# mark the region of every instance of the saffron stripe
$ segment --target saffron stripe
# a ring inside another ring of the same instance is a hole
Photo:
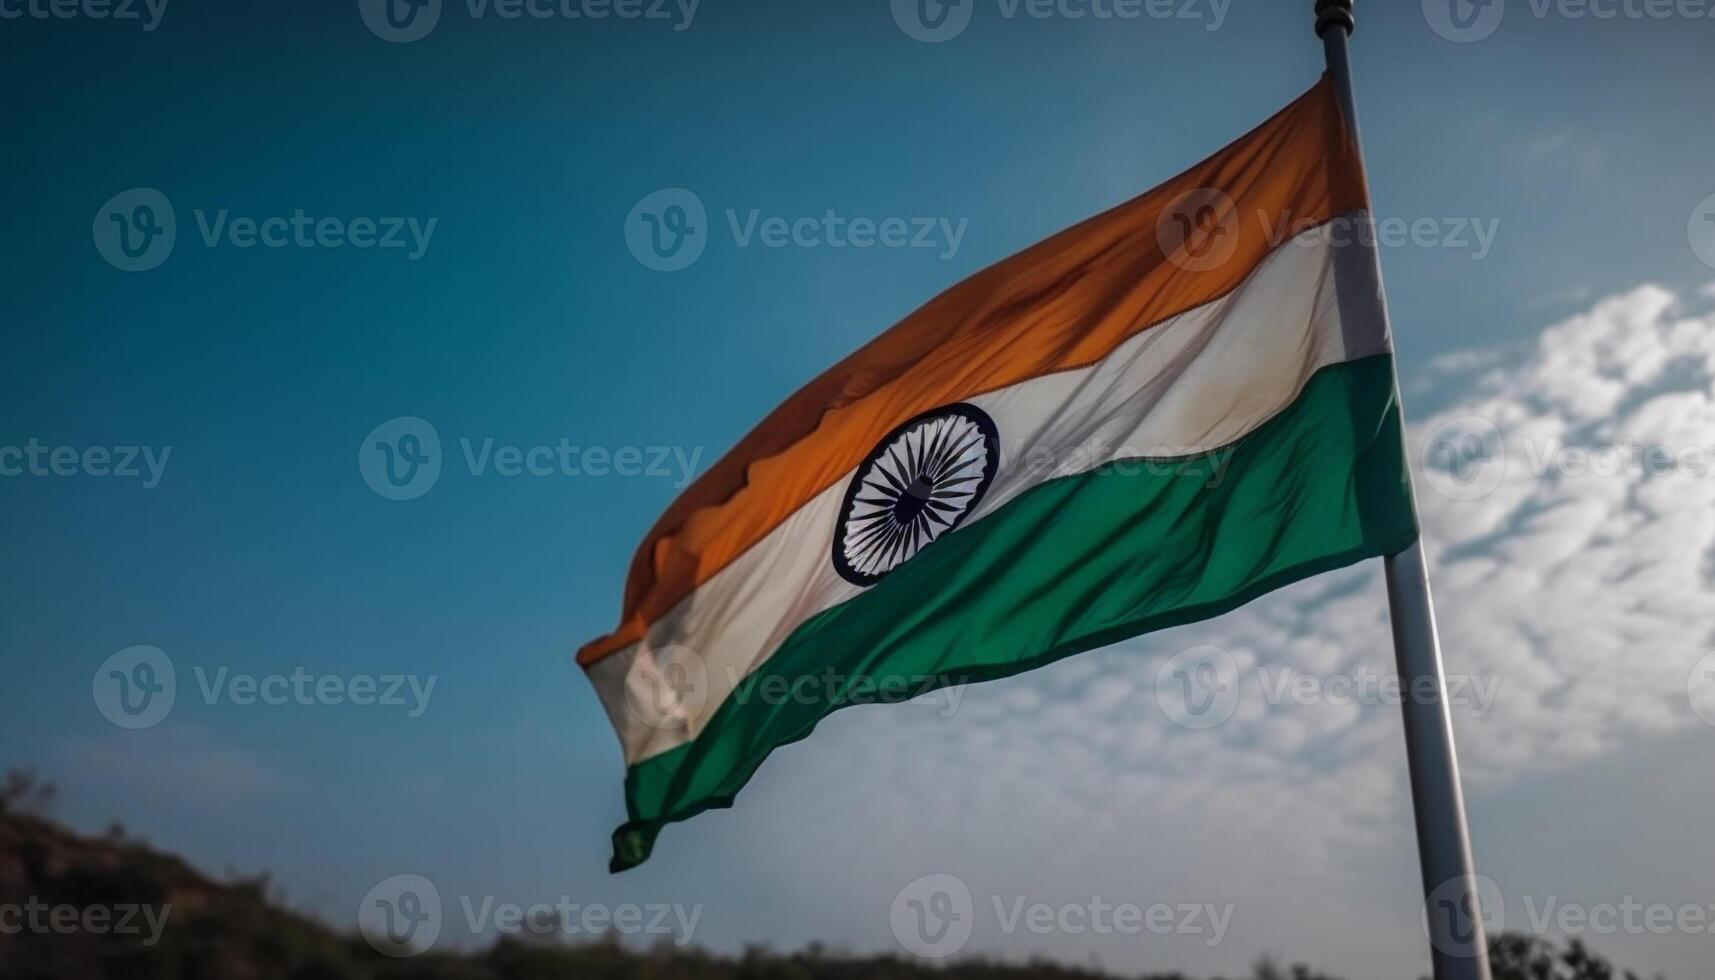
[[[938,540],[862,595],[810,618],[728,697],[694,741],[630,767],[626,784],[629,821],[615,833],[614,871],[647,860],[661,827],[708,809],[726,807],[773,749],[807,737],[822,717],[850,703],[853,689],[890,678],[910,678],[916,688],[993,680],[1147,632],[1213,617],[1296,580],[1367,558],[1399,552],[1416,538],[1390,355],[1378,355],[1322,368],[1289,407],[1231,445],[1212,452],[1135,467],[1111,467],[1043,482],[1018,495],[986,519]],[[767,698],[766,689],[806,677],[819,679],[806,689],[825,698]],[[819,682],[830,671],[842,681],[830,690]]]
[[[899,423],[931,408],[1002,389],[1047,374],[1098,363],[1132,335],[1228,294],[1262,262],[1273,246],[1267,229],[1280,223],[1320,223],[1366,205],[1368,190],[1327,79],[1245,137],[1162,186],[997,264],[950,289],[789,398],[680,497],[649,532],[632,561],[618,628],[581,648],[577,660],[586,667],[641,640],[650,626],[811,501],[844,478],[877,440]],[[1239,215],[1264,215],[1266,222],[1239,221],[1228,230],[1232,255],[1211,268],[1188,272],[1182,247],[1167,255],[1156,231],[1187,192],[1218,188]]]

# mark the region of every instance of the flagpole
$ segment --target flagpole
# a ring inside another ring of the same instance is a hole
[[[1444,699],[1445,681],[1432,600],[1421,541],[1383,560],[1397,664],[1401,683],[1406,747],[1435,980],[1491,980],[1488,951],[1469,840],[1450,714]],[[1348,39],[1355,26],[1352,0],[1316,0],[1316,31],[1323,40],[1329,77],[1334,84],[1354,142],[1358,146],[1358,125],[1348,53]]]

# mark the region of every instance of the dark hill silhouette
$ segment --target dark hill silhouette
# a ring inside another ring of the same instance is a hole
[[[1005,963],[972,958],[940,967],[902,956],[858,956],[815,946],[793,954],[755,948],[739,956],[720,956],[693,948],[632,949],[610,941],[576,946],[503,940],[485,951],[466,954],[432,953],[405,959],[382,956],[355,933],[339,931],[270,900],[266,878],[217,881],[176,857],[156,851],[115,827],[102,837],[80,836],[49,818],[53,793],[27,773],[13,773],[0,788],[0,907],[75,908],[172,907],[152,946],[139,936],[75,929],[27,928],[11,936],[0,930],[0,976],[12,980],[1116,980],[1116,975],[1047,962]],[[1576,943],[1564,952],[1536,939],[1508,934],[1496,942],[1494,980],[1634,980]],[[1284,969],[1263,962],[1249,980],[1335,980],[1302,966]],[[1191,980],[1178,973],[1145,975],[1141,980]]]

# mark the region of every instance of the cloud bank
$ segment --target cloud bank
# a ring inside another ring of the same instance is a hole
[[[1399,709],[1384,689],[1393,661],[1380,564],[1373,562],[1284,589],[1222,619],[1098,651],[1016,679],[969,689],[950,718],[943,702],[849,710],[830,720],[816,740],[778,753],[740,805],[749,833],[762,821],[797,875],[840,877],[844,902],[855,943],[887,946],[886,909],[902,884],[932,870],[962,875],[978,898],[975,950],[1044,952],[1126,968],[1239,969],[1265,948],[1314,958],[1303,937],[1325,935],[1330,919],[1361,938],[1321,962],[1355,975],[1406,974],[1421,967],[1416,870]],[[1502,795],[1524,778],[1619,753],[1715,719],[1715,679],[1695,680],[1715,619],[1715,312],[1686,312],[1702,301],[1646,284],[1544,330],[1526,350],[1457,352],[1428,365],[1439,407],[1409,422],[1409,436],[1447,668],[1464,686],[1454,710],[1468,793]],[[994,895],[1147,901],[1233,901],[1239,910],[1222,951],[1172,937],[1127,942],[1007,935],[984,919],[983,899]],[[1216,647],[1221,680],[1235,683],[1221,723],[1197,729],[1173,722],[1172,658],[1191,647]],[[853,834],[882,859],[850,864]]]

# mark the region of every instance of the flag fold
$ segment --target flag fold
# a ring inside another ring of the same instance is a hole
[[[774,749],[806,737],[823,716],[851,704],[906,699],[942,686],[1000,678],[1139,634],[1215,616],[1289,582],[1407,547],[1417,535],[1402,442],[1390,338],[1369,227],[1367,185],[1332,86],[1326,79],[1260,127],[1172,181],[991,267],[950,289],[794,394],[677,500],[651,530],[631,566],[619,626],[578,653],[618,733],[627,765],[628,822],[614,834],[614,871],[643,863],[663,825],[726,805]]]

